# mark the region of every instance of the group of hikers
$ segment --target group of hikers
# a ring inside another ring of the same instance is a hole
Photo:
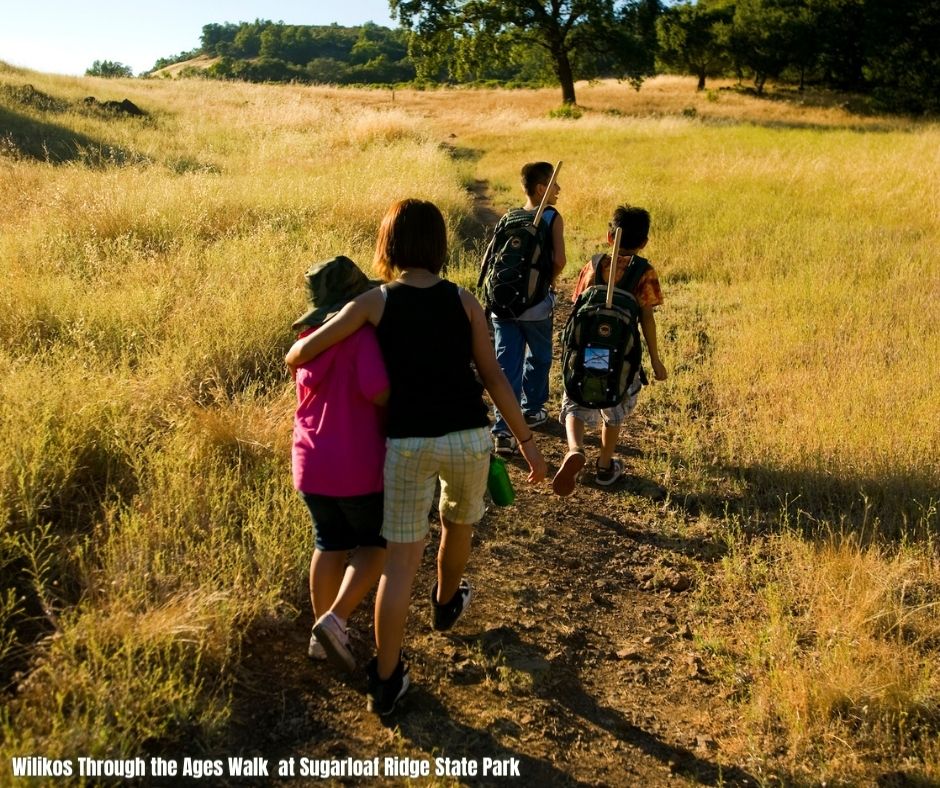
[[[548,471],[532,431],[547,422],[556,280],[566,265],[563,218],[554,207],[560,191],[555,166],[536,161],[521,168],[525,205],[501,218],[486,253],[480,281],[487,311],[472,293],[441,277],[447,254],[447,228],[442,212],[432,203],[410,198],[392,204],[381,222],[373,264],[382,281],[373,282],[349,259],[341,256],[312,267],[305,275],[310,309],[292,325],[300,333],[285,359],[295,378],[297,395],[292,460],[294,483],[311,514],[315,545],[310,567],[310,595],[315,620],[307,654],[314,659],[327,659],[350,672],[357,670],[346,622],[377,582],[374,619],[376,655],[366,666],[369,711],[388,715],[411,684],[402,648],[414,579],[421,562],[438,484],[441,537],[437,557],[437,578],[430,591],[431,628],[449,631],[467,608],[473,591],[463,575],[470,555],[473,526],[483,517],[491,455],[521,455],[529,467],[527,482],[539,483]],[[565,386],[560,415],[569,448],[551,484],[556,495],[570,495],[585,464],[584,427],[602,422],[600,455],[595,462],[595,482],[611,486],[624,472],[615,453],[620,427],[633,410],[643,381],[637,324],[645,339],[654,378],[664,380],[667,374],[659,356],[653,308],[663,302],[656,273],[638,254],[648,240],[649,214],[641,208],[619,206],[611,218],[607,242],[616,244],[611,256],[597,255],[581,270],[574,292],[575,314],[583,302],[585,317],[566,326]],[[496,409],[492,428],[484,390]],[[619,309],[614,294],[628,305]]]

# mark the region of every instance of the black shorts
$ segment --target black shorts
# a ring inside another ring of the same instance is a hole
[[[386,547],[386,540],[380,535],[383,518],[383,492],[359,496],[337,497],[300,492],[311,516],[316,548],[322,551],[346,551],[361,547]]]

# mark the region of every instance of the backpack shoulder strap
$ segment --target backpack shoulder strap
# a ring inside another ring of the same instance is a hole
[[[593,268],[594,276],[593,285],[601,285],[605,284],[600,279],[600,267],[603,261],[610,258],[607,254],[599,253],[601,254],[596,254],[591,258],[590,262]]]
[[[634,255],[629,265],[617,285],[618,288],[626,291],[632,293],[643,276],[651,267],[647,259]]]

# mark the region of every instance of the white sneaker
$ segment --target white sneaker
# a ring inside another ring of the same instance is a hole
[[[308,658],[315,660],[322,661],[327,659],[327,655],[323,645],[319,642],[315,633],[311,632],[310,640],[308,646]]]
[[[346,630],[341,625],[334,614],[328,612],[319,618],[313,628],[313,632],[326,653],[326,658],[335,665],[351,673],[355,671],[356,665],[356,660],[349,648],[349,636]]]

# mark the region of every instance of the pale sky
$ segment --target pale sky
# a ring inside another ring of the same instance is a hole
[[[199,46],[202,26],[209,23],[252,21],[260,18],[292,24],[337,24],[350,26],[372,21],[379,25],[394,27],[398,24],[390,19],[387,0],[229,0],[157,0],[153,2],[134,2],[130,0],[110,0],[86,2],[79,0],[0,0],[0,61],[45,72],[80,75],[96,60],[116,61],[131,67],[135,75],[150,69],[158,58],[168,57]]]

